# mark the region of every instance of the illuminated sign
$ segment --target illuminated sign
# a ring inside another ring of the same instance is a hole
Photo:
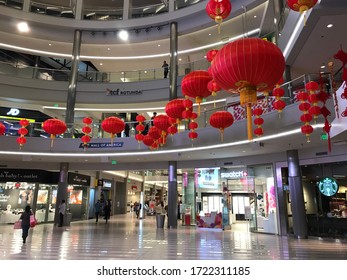
[[[336,194],[339,188],[335,179],[327,177],[318,182],[318,186],[319,190],[323,195],[328,196],[332,196]]]
[[[7,115],[16,116],[20,114],[20,110],[15,108],[11,108],[7,113]]]
[[[221,172],[221,176],[222,180],[224,178],[235,178],[246,177],[248,175],[246,171],[231,171],[229,172]]]
[[[107,88],[106,91],[106,95],[109,96],[121,96],[136,95],[140,95],[142,94],[142,90],[120,90],[119,88],[115,90],[112,90]]]

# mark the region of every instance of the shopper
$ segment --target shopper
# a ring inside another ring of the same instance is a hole
[[[66,204],[64,198],[59,206],[59,227],[62,227],[64,222],[64,217],[66,210]]]
[[[162,67],[164,70],[164,78],[167,78],[169,70],[169,66],[166,61],[163,61],[163,63]]]
[[[111,209],[111,204],[109,200],[106,200],[104,208],[104,218],[106,221],[105,223],[107,224],[110,217]]]
[[[97,200],[96,204],[95,205],[95,213],[96,223],[98,223],[98,221],[101,209],[101,205],[100,200]]]
[[[28,237],[28,233],[30,228],[30,217],[32,214],[30,205],[27,205],[25,208],[25,210],[21,215],[20,217],[22,230],[22,234],[23,244],[27,243],[26,242],[26,238]]]

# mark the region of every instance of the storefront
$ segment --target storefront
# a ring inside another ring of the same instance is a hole
[[[347,162],[334,162],[332,163],[325,163],[306,165],[301,165],[302,184],[306,214],[307,218],[308,235],[313,236],[337,238],[347,238]],[[286,198],[288,232],[293,234],[293,219],[291,209],[291,204],[290,195],[287,178],[288,168],[282,168],[282,188]]]
[[[67,206],[67,211],[72,214],[72,220],[80,220],[88,218],[88,212],[89,206],[88,194],[90,187],[90,177],[82,174],[76,173],[68,173],[68,183]]]
[[[54,214],[56,201],[57,187],[57,183],[59,179],[59,173],[41,170],[19,169],[0,169],[0,224],[4,224],[13,223],[18,220],[26,205],[30,205],[35,213],[39,222],[49,222],[54,220]]]

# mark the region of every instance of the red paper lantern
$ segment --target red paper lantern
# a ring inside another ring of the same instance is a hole
[[[197,123],[193,121],[194,122],[190,122],[189,125],[188,124],[190,130],[194,130],[198,128],[198,124]]]
[[[142,124],[137,124],[139,125],[135,125],[137,126],[135,127],[137,131],[141,133],[145,130],[145,126]]]
[[[312,118],[311,114],[306,114],[308,113],[301,115],[300,120],[305,123],[310,123],[308,122],[312,121]]]
[[[211,93],[208,89],[207,84],[208,86],[208,82],[212,80],[212,78],[208,72],[209,71],[202,70],[198,70],[190,73],[185,76],[182,80],[181,85],[182,93],[186,98],[190,97],[191,98],[195,98],[196,103],[199,105],[198,114],[200,114],[200,105],[203,100],[203,98],[205,98],[211,95]]]
[[[24,136],[28,134],[28,130],[24,127],[23,127],[18,130],[18,134],[21,134],[19,135]]]
[[[210,50],[206,53],[206,58],[208,62],[212,62],[215,56],[218,52],[218,50],[214,49]]]
[[[19,121],[19,124],[23,127],[25,127],[29,125],[29,121],[25,119],[23,119]]]
[[[273,104],[273,108],[279,112],[279,113],[282,112],[283,109],[285,108],[286,104],[283,100],[279,99],[280,100],[276,100]]]
[[[301,128],[301,132],[306,135],[307,138],[307,142],[311,142],[310,141],[309,137],[310,135],[313,131],[313,127],[311,125],[307,124],[303,125]]]
[[[311,107],[310,107],[308,111],[314,118],[315,119],[317,119],[320,113],[320,107],[318,106],[313,106]]]
[[[247,38],[237,40],[226,45],[217,53],[211,65],[211,70],[213,78],[224,90],[234,93],[240,93],[240,104],[247,107],[247,117],[248,139],[252,140],[252,111],[251,106],[257,102],[257,91],[268,91],[272,90],[283,74],[285,67],[285,60],[281,51],[274,43],[257,38]]]
[[[91,125],[93,121],[92,118],[86,117],[83,119],[83,123],[86,125]]]
[[[63,134],[66,130],[67,128],[66,123],[58,119],[49,119],[43,122],[45,123],[42,124],[42,128],[46,133],[50,134],[51,142],[51,147],[53,147],[53,142],[57,134],[58,135]]]
[[[82,128],[82,132],[85,134],[90,134],[92,130],[89,126],[85,126]]]
[[[260,117],[263,113],[263,109],[259,107],[253,110],[253,115],[257,117],[254,120],[254,124],[258,126],[256,127],[258,128],[254,129],[254,134],[259,137],[262,135],[263,135],[263,130],[261,126],[263,125],[264,121],[264,119]]]
[[[21,148],[25,143],[26,145],[27,140],[26,139],[24,136],[21,136],[17,138],[16,141],[20,146]]]
[[[231,113],[226,111],[218,111],[214,113],[213,113],[210,118],[209,121],[211,126],[220,130],[221,136],[221,141],[223,141],[224,129],[232,125],[234,121],[234,119]]]
[[[173,99],[166,104],[165,109],[166,115],[173,119],[174,119],[176,124],[180,124],[180,120],[182,119],[182,114],[184,110],[185,112],[185,108],[183,104],[184,99]],[[172,124],[171,122],[170,124]],[[169,121],[170,123],[170,120]]]
[[[135,139],[140,143],[142,140],[143,142],[144,136],[144,135],[140,133],[135,135]]]
[[[263,128],[262,127],[258,127],[254,129],[254,134],[259,137],[263,135],[264,133]]]
[[[4,134],[6,130],[6,128],[4,124],[0,122],[0,135],[4,135]]]
[[[188,137],[192,140],[196,139],[198,137],[198,133],[194,131],[192,131],[188,133]]]
[[[305,86],[306,90],[310,92],[310,93],[314,93],[314,92],[319,90],[319,86],[317,82],[311,81],[312,82],[308,82]]]
[[[206,11],[209,17],[213,19],[218,25],[218,33],[220,33],[220,25],[224,19],[228,17],[232,9],[232,6],[229,0],[210,0],[206,6]]]
[[[162,134],[166,134],[167,129],[170,127],[169,118],[167,115],[161,114],[155,117],[153,121],[153,125],[158,128],[158,129],[162,131]]]
[[[146,120],[144,116],[142,115],[137,115],[136,117],[136,121],[140,123],[144,122]]]
[[[318,0],[287,0],[287,3],[288,7],[294,11],[302,13],[310,9],[315,6]]]
[[[91,137],[89,135],[85,135],[81,137],[81,140],[85,146],[91,141]]]
[[[162,131],[158,128],[155,126],[153,126],[149,129],[148,134],[149,136],[155,140],[157,140],[161,137]]]
[[[148,135],[145,135],[142,141],[143,141],[144,144],[149,147],[152,146],[153,142],[154,144],[154,139]]]
[[[170,135],[173,135],[177,133],[178,131],[176,126],[170,126],[167,131]]]
[[[299,109],[300,111],[304,111],[304,112],[309,110],[311,106],[309,103],[305,102],[304,102],[300,104],[299,105]]]
[[[112,116],[103,120],[101,124],[102,129],[106,132],[111,134],[111,144],[113,141],[113,139],[117,133],[121,133],[125,128],[125,124],[124,121],[116,117]]]

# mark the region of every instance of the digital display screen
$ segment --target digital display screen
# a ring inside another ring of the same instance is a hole
[[[217,189],[219,186],[219,172],[220,168],[198,168],[200,169],[195,169],[195,176],[196,186],[199,188],[210,188]]]

